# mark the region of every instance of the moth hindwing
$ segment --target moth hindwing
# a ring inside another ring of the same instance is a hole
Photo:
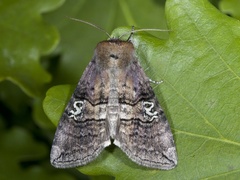
[[[118,39],[113,39],[98,43],[91,61],[82,76],[61,118],[54,137],[51,153],[51,162],[53,166],[60,168],[66,168],[75,167],[87,164],[96,158],[100,154],[103,149],[111,144],[111,139],[114,139],[113,143],[122,149],[132,161],[147,167],[167,170],[175,167],[177,163],[177,156],[173,138],[168,122],[161,107],[158,102],[154,93],[150,85],[149,78],[146,76],[137,59],[133,45],[130,41],[122,41]]]

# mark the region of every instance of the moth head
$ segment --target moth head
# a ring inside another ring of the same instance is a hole
[[[95,54],[96,62],[101,68],[116,68],[123,69],[130,65],[133,60],[135,59],[134,56],[135,53],[133,44],[129,41],[124,41],[117,39],[111,39],[111,40],[99,42],[95,50]]]

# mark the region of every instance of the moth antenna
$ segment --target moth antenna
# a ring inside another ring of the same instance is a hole
[[[171,31],[171,30],[157,29],[151,28],[153,29],[147,28],[142,28],[144,29],[139,29],[133,30],[133,34],[135,32],[148,31],[154,31],[167,32]]]
[[[128,42],[133,34],[134,28],[134,27],[133,25],[132,28],[130,35],[127,40]],[[122,38],[122,34],[119,38],[119,40],[121,36]]]
[[[137,32],[148,31],[153,31],[168,32],[172,30],[155,29],[154,28],[152,29],[146,28],[140,29],[136,29],[135,31],[134,26],[132,26],[132,30],[125,33],[120,36],[119,39],[130,32],[130,35],[128,39],[129,40],[133,33]]]
[[[91,26],[103,32],[111,39],[111,37],[109,33],[105,30],[96,25],[86,21],[80,19],[69,17],[67,15],[67,18],[71,19],[71,20],[83,23]]]

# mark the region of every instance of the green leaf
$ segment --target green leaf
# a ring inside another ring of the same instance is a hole
[[[228,14],[238,19],[240,19],[240,10],[239,12],[240,6],[240,1],[238,0],[221,0],[219,6],[220,10],[227,14]]]
[[[88,165],[77,168],[82,172],[91,175],[101,175],[101,174],[113,176],[117,179],[202,179],[206,178],[213,179],[237,179],[240,174],[240,158],[239,154],[240,144],[240,138],[239,134],[240,124],[240,110],[239,106],[240,102],[239,94],[240,82],[240,51],[239,53],[240,39],[239,22],[223,14],[206,0],[168,0],[166,3],[166,14],[170,35],[168,40],[162,40],[144,33],[135,33],[132,38],[134,44],[139,58],[149,77],[154,80],[163,80],[163,83],[159,85],[153,85],[154,89],[171,125],[173,131],[179,158],[178,165],[175,169],[168,171],[164,171],[145,168],[137,165],[128,159],[126,155],[118,148],[112,145],[104,150],[97,159]],[[49,118],[56,124],[74,88],[58,86],[50,89],[44,102],[44,109]],[[130,29],[131,28],[118,28],[112,34],[116,36]],[[51,109],[51,102],[53,105]]]
[[[1,30],[0,37],[1,41],[0,48],[0,81],[7,79],[18,85],[22,89],[30,96],[36,96],[42,94],[43,89],[43,85],[51,80],[51,76],[44,70],[39,61],[40,55],[44,55],[52,51],[58,42],[59,38],[56,29],[42,20],[41,14],[56,8],[64,1],[62,0],[29,1],[27,4],[24,0],[2,0],[0,6],[0,22]]]
[[[51,88],[47,91],[46,96],[43,102],[43,107],[44,111],[50,120],[56,125],[58,124],[59,120],[60,119],[65,107],[66,107],[67,103],[68,102],[75,87],[74,86],[66,85],[62,85],[58,86],[55,86]]]

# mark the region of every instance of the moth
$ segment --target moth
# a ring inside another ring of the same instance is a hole
[[[146,75],[139,63],[133,44],[130,40],[125,41],[118,39],[110,39],[98,43],[95,49],[93,57],[83,74],[59,122],[52,145],[50,157],[51,164],[58,168],[70,168],[84,165],[96,159],[106,146],[111,145],[111,141],[123,151],[131,160],[140,165],[152,168],[168,170],[174,168],[177,164],[177,155],[172,133],[170,129],[169,124],[150,84],[150,80]]]

